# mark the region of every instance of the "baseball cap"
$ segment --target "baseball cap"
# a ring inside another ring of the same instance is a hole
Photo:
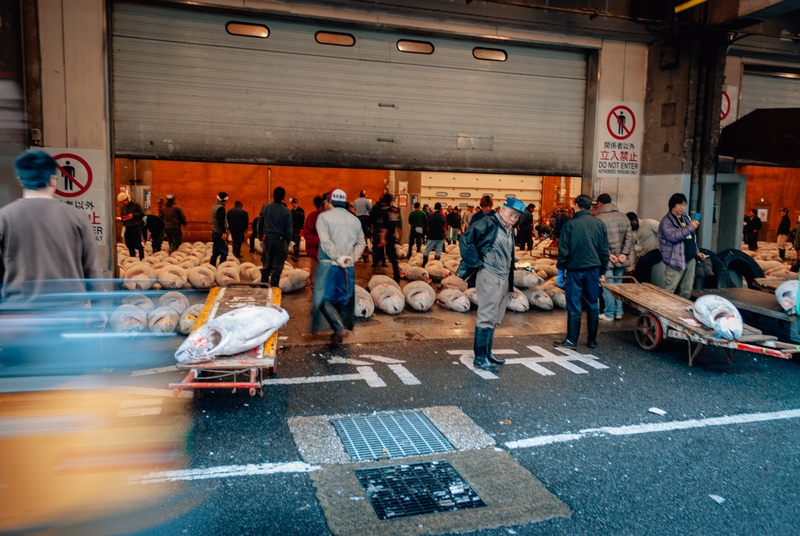
[[[342,190],[337,188],[332,191],[330,195],[331,203],[335,206],[340,206],[346,209],[347,203],[347,198],[346,193]]]
[[[226,201],[228,198],[228,194],[225,192],[219,192],[217,196],[217,199],[220,201]]]
[[[525,211],[525,204],[521,201],[512,197],[508,197],[503,206],[517,211],[521,213]]]

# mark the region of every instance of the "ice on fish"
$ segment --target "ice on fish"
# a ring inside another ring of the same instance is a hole
[[[723,337],[729,340],[736,340],[741,337],[743,330],[743,320],[738,310],[731,302],[726,299],[716,295],[709,294],[700,297],[694,303],[692,310],[695,317],[698,321],[710,328]]]
[[[398,287],[386,283],[382,283],[374,287],[370,292],[375,307],[388,314],[393,315],[400,313],[404,307],[404,296]]]
[[[148,326],[151,332],[165,334],[174,333],[178,326],[180,316],[172,307],[162,306],[151,312],[148,316]]]
[[[403,287],[403,293],[405,297],[405,301],[413,310],[423,312],[430,309],[436,299],[436,294],[430,285],[423,281],[414,281]]]
[[[194,331],[179,348],[175,354],[176,361],[183,363],[199,363],[213,360],[218,357],[236,354],[260,346],[274,333],[289,321],[289,315],[285,310],[274,305],[267,307],[250,306],[238,308],[217,317]]]
[[[358,318],[370,318],[374,311],[375,306],[373,302],[372,298],[367,290],[357,284],[355,287],[355,316]]]
[[[203,310],[204,304],[198,303],[185,309],[181,315],[178,324],[178,330],[181,334],[188,335],[195,327],[199,316]]]
[[[517,295],[516,299],[513,295],[513,293],[509,293],[509,297],[507,303],[507,309],[516,312],[524,312],[529,310],[530,306],[527,298],[523,292],[516,288],[514,290]]]
[[[786,281],[778,286],[775,292],[776,297],[779,304],[783,310],[787,315],[794,315],[798,291],[798,279]]]
[[[383,275],[373,275],[368,283],[367,288],[370,292],[376,287],[382,284],[388,284],[395,287],[399,290],[401,286],[391,278]]]
[[[448,288],[443,290],[438,294],[437,299],[440,305],[448,309],[458,312],[468,312],[472,306],[470,300],[466,297],[462,291],[454,288]]]
[[[552,300],[543,290],[537,289],[530,289],[524,292],[529,301],[530,305],[538,309],[545,310],[552,310],[554,305]]]
[[[279,281],[279,286],[282,292],[287,293],[300,290],[306,287],[310,274],[306,270],[300,269],[291,269],[293,270],[283,272]]]
[[[117,308],[111,316],[109,323],[113,331],[117,333],[125,333],[134,334],[143,331],[147,325],[147,312],[138,306],[129,304],[125,304]]]

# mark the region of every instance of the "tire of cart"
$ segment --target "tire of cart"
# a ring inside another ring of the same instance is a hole
[[[636,341],[642,349],[649,351],[655,350],[661,342],[663,338],[662,326],[657,317],[651,313],[643,313],[638,317],[635,333]]]

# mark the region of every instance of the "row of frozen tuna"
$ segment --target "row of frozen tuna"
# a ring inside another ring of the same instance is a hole
[[[109,325],[114,332],[133,334],[148,331],[161,334],[167,334],[177,332],[187,335],[193,329],[201,312],[203,307],[202,303],[191,305],[187,297],[180,292],[170,291],[160,296],[156,305],[149,297],[142,294],[132,294],[124,298],[121,305],[113,312],[109,320]]]
[[[458,312],[468,312],[473,306],[478,307],[476,288],[469,288],[466,282],[456,276],[450,276],[442,280],[440,291],[437,293],[430,284],[424,281],[413,281],[407,284],[401,289],[400,285],[390,278],[380,275],[375,275],[370,280],[366,289],[356,285],[356,317],[369,318],[376,308],[385,313],[392,315],[401,313],[406,305],[412,310],[421,312],[428,311],[435,302],[445,308]],[[552,310],[554,306],[566,308],[565,292],[550,282],[541,284],[536,288],[517,290],[517,297],[509,296],[507,309],[516,312],[524,312],[532,307],[542,310]]]

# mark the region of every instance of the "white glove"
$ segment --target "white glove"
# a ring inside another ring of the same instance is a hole
[[[337,258],[337,263],[340,267],[345,268],[349,268],[347,267],[353,266],[353,261],[352,257],[344,255],[342,255]]]
[[[288,249],[292,251],[295,245],[295,243],[294,241],[290,241],[288,245]]]

